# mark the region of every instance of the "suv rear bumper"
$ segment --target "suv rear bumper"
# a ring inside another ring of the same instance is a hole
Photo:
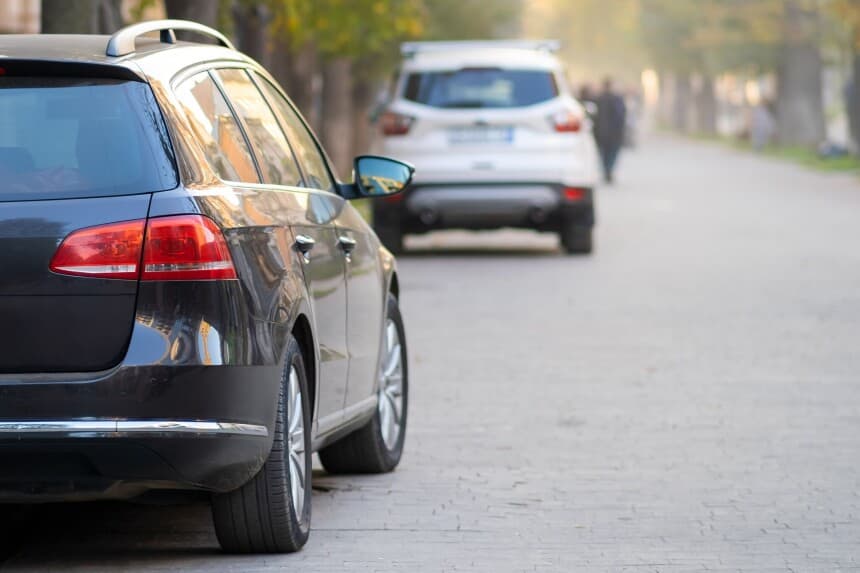
[[[404,233],[426,232],[431,230],[456,228],[469,229],[493,229],[507,227],[520,227],[548,231],[558,231],[563,223],[589,227],[594,225],[593,193],[591,189],[583,189],[584,197],[573,201],[565,198],[563,185],[548,183],[473,183],[463,184],[447,183],[414,185],[400,196],[396,202],[380,201],[374,203],[374,223],[376,227],[398,228]]]

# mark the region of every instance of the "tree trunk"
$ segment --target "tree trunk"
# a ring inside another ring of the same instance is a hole
[[[239,3],[234,5],[233,10],[235,25],[235,32],[237,37],[239,49],[265,67],[268,66],[269,44],[269,35],[268,31],[271,15],[267,7],[262,2],[248,5]]]
[[[352,136],[353,114],[351,61],[347,57],[337,57],[326,61],[323,66],[322,107],[322,140],[334,164],[338,175],[342,178],[349,175],[353,157],[352,144],[353,140]]]
[[[786,0],[784,5],[783,34],[784,41],[781,51],[781,59],[778,71],[777,128],[779,142],[785,145],[815,146],[826,138],[826,126],[823,108],[822,83],[822,62],[817,40],[819,33],[819,15],[816,9],[803,9],[798,0]]]
[[[677,131],[684,133],[689,132],[689,120],[692,101],[692,88],[690,75],[686,73],[678,73],[675,77],[675,87],[673,111],[673,128]]]
[[[853,52],[853,66],[851,84],[847,94],[847,109],[851,134],[857,153],[860,154],[860,51],[858,51],[856,42]],[[860,36],[860,30],[856,33]]]
[[[365,154],[370,153],[373,135],[370,117],[375,101],[374,82],[367,71],[358,68],[353,75],[352,100],[354,104],[353,121],[352,129],[353,133],[352,150],[353,155]]]
[[[701,85],[696,97],[696,123],[697,131],[703,134],[712,135],[716,133],[717,129],[717,106],[714,83],[712,77],[706,75],[702,77]]]
[[[283,86],[294,103],[309,122],[313,125],[315,124],[314,111],[314,80],[318,72],[318,54],[314,43],[309,43],[297,50],[293,50],[288,40],[280,36],[275,39],[269,68],[276,80]]]
[[[98,2],[97,11],[97,33],[111,35],[124,26],[122,15],[122,0],[102,0]]]
[[[98,29],[98,11],[101,0],[42,0],[41,15],[41,32],[47,34],[95,34]]]
[[[167,17],[171,19],[191,20],[210,27],[217,28],[218,22],[219,0],[164,0]],[[214,44],[218,42],[215,39],[204,36],[200,36],[195,34],[179,33],[178,38],[185,40],[192,39],[197,42]]]

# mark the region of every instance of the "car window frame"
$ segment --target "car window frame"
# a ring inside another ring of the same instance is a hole
[[[271,109],[274,105],[268,99],[266,91],[256,82],[261,81],[266,81],[284,100],[287,104],[290,110],[294,113],[309,136],[317,152],[321,158],[332,185],[331,189],[320,189],[313,187],[306,187],[308,188],[340,197],[342,196],[338,191],[341,183],[331,166],[331,161],[316,135],[298,109],[278,83],[264,70],[251,68],[252,73],[248,74]],[[277,120],[282,121],[275,112]],[[304,166],[299,162],[300,167],[304,170]],[[281,126],[282,131],[285,128]]]
[[[225,63],[221,65],[210,66],[207,70],[228,104],[249,146],[249,150],[254,158],[261,184],[265,186],[285,188],[292,188],[311,189],[307,185],[308,180],[304,167],[299,160],[294,148],[295,144],[289,138],[277,114],[263,92],[254,80],[252,72],[253,68],[239,64],[231,64]],[[239,70],[243,72],[262,100],[274,118],[277,125],[286,142],[301,179],[301,185],[287,185],[280,183],[266,182],[256,153],[249,136],[249,128],[236,110],[236,106],[230,99],[217,73],[218,70]]]
[[[224,100],[237,125],[249,152],[257,174],[258,180],[254,182],[239,181],[223,178],[217,170],[209,161],[207,156],[207,166],[213,175],[220,181],[226,184],[237,186],[255,185],[260,186],[267,185],[263,182],[262,171],[244,125],[238,116],[233,104],[226,95],[217,77],[210,72],[218,64],[214,62],[207,62],[202,64],[189,67],[174,75],[169,84],[173,96],[179,102],[178,88],[187,81],[204,73],[209,77]]]

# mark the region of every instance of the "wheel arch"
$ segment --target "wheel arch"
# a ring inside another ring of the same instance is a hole
[[[311,412],[315,411],[316,402],[317,380],[317,368],[314,336],[310,321],[306,314],[300,313],[295,320],[291,332],[300,347],[303,361],[307,370],[308,387]]]
[[[390,292],[395,298],[399,300],[400,295],[400,291],[399,280],[397,272],[393,271],[390,278],[388,292]]]

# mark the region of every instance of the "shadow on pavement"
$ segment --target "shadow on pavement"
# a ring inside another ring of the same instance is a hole
[[[133,501],[62,503],[31,505],[0,505],[0,570],[28,571],[81,570],[115,571],[126,568],[162,567],[169,563],[170,571],[204,566],[214,557],[223,565],[228,561],[233,565],[254,557],[221,553],[214,531],[208,500],[204,496],[194,499],[177,494]],[[349,489],[342,478],[335,478],[316,468],[314,474],[314,497],[323,496],[332,491]]]

